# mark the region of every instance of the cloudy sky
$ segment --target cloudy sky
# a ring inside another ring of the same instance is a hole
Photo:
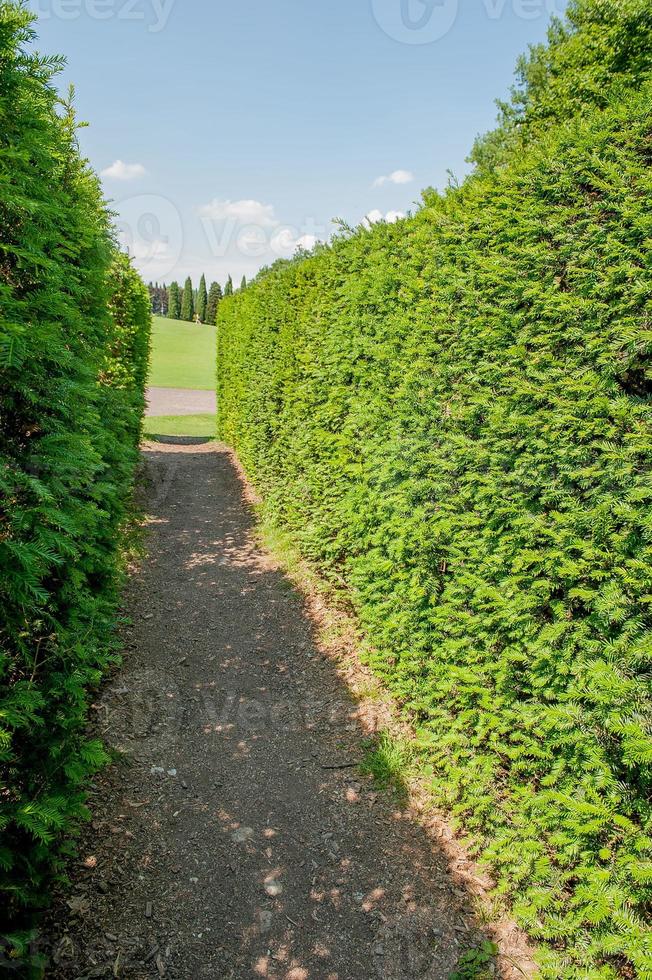
[[[445,186],[448,168],[461,177],[466,171],[465,158],[476,134],[490,128],[495,117],[494,99],[508,92],[517,55],[544,37],[551,13],[563,11],[562,0],[119,0],[29,0],[38,15],[39,51],[65,53],[69,62],[58,84],[75,83],[79,117],[91,125],[80,133],[82,147],[99,173],[115,209],[121,237],[147,280],[169,281],[203,273],[224,283],[229,272],[236,279],[331,234],[333,221],[395,220],[415,206],[423,186]]]

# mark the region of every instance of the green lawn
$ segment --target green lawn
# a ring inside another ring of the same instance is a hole
[[[157,436],[197,436],[214,438],[216,434],[216,420],[214,415],[208,414],[200,414],[196,415],[145,417],[144,435],[149,438]]]
[[[215,386],[216,356],[216,328],[208,325],[200,325],[159,317],[153,317],[152,354],[150,369],[149,384],[158,387],[170,387],[203,390],[213,390]]]

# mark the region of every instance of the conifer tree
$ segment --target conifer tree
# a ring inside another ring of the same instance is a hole
[[[554,24],[548,49],[538,46],[519,72],[527,84],[499,129],[479,146],[478,171],[462,186],[424,193],[424,207],[401,227],[385,221],[336,239],[309,258],[275,263],[220,310],[218,339],[218,436],[235,448],[274,516],[300,549],[354,591],[374,669],[418,721],[430,757],[428,790],[436,804],[453,807],[496,876],[499,892],[512,894],[520,923],[551,945],[541,952],[542,980],[652,978],[649,915],[651,741],[649,668],[650,606],[649,468],[640,463],[652,453],[649,313],[652,291],[649,256],[652,11],[650,0],[570,0],[568,25]]]
[[[246,276],[243,275],[241,282],[240,289],[242,290],[246,289],[247,285],[247,281]]]
[[[102,671],[115,666],[117,609],[130,497],[138,456],[151,323],[150,295],[124,253],[117,251],[99,181],[79,152],[72,96],[64,101],[56,88],[61,59],[33,53],[35,15],[23,4],[0,0],[0,241],[0,637],[0,975],[35,976],[42,972],[27,949],[34,909],[41,907],[84,814],[84,786],[107,757],[99,741],[89,737],[88,717]]]
[[[157,283],[149,282],[148,287],[153,315],[166,315],[168,306],[168,293],[165,285],[161,286]]]
[[[192,322],[194,315],[194,307],[193,290],[191,278],[189,277],[185,280],[181,303],[181,319],[185,321]]]
[[[175,281],[170,284],[168,292],[168,317],[172,319],[179,319],[181,311],[180,298],[180,292],[178,283]]]
[[[208,297],[205,276],[202,274],[197,294],[196,312],[199,320],[202,323],[206,322]]]
[[[224,297],[230,296],[234,294],[233,281],[231,275],[229,275],[226,283],[224,289]]]
[[[222,298],[222,290],[220,284],[212,281],[208,295],[206,317],[206,322],[212,325],[215,325],[219,304]]]

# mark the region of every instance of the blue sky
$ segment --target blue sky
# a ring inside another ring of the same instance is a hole
[[[114,202],[120,234],[145,278],[167,282],[201,274],[224,282],[230,272],[236,281],[297,247],[329,235],[334,217],[356,224],[366,215],[396,217],[412,208],[424,186],[444,187],[448,168],[460,177],[468,170],[464,160],[476,135],[492,126],[496,113],[494,99],[507,95],[517,56],[544,37],[551,13],[563,13],[562,0],[223,0],[29,0],[38,15],[39,51],[65,53],[68,63],[59,84],[75,83],[79,116],[91,125],[80,133],[82,147],[103,180],[107,197]]]

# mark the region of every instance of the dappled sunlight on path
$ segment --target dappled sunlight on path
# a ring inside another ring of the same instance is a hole
[[[445,855],[436,852],[424,831],[356,769],[364,751],[356,703],[316,642],[301,598],[252,538],[253,520],[229,454],[216,445],[151,445],[146,452],[151,483],[148,511],[149,559],[132,584],[129,610],[134,620],[123,670],[101,697],[96,717],[103,733],[129,760],[104,775],[92,804],[95,823],[84,845],[98,861],[76,884],[89,899],[93,914],[78,915],[56,947],[53,977],[94,976],[91,965],[118,964],[118,977],[256,978],[359,980],[370,977],[445,980],[465,946],[479,941],[470,899],[449,876]]]

